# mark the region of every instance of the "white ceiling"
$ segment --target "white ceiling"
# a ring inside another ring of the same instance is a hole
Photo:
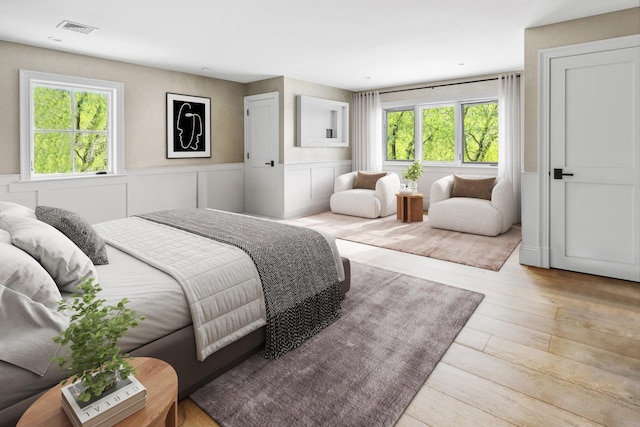
[[[112,0],[101,2],[82,0],[0,0],[0,39],[42,47],[246,83],[278,76],[283,76],[356,91],[524,69],[524,28],[547,24],[640,6],[640,0],[239,0]],[[87,36],[55,27],[64,20],[100,28]]]

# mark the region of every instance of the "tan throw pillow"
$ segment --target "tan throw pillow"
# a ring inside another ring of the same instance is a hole
[[[359,188],[360,189],[370,189],[375,190],[376,182],[381,178],[387,175],[387,172],[377,173],[368,173],[358,172],[353,188],[355,189]]]
[[[451,193],[451,197],[465,197],[491,200],[492,190],[495,184],[495,178],[482,178],[478,179],[472,178],[464,178],[454,175],[454,185]]]

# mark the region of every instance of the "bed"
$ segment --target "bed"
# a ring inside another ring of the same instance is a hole
[[[194,209],[160,212],[98,224],[91,226],[75,213],[56,208],[39,207],[34,210],[8,202],[0,202],[0,378],[0,426],[13,426],[36,397],[68,375],[49,362],[51,357],[66,350],[54,344],[50,337],[66,325],[67,317],[55,310],[55,300],[69,297],[81,279],[94,275],[103,289],[102,298],[113,304],[126,296],[130,302],[127,306],[147,318],[120,341],[121,348],[133,356],[149,356],[168,361],[178,373],[180,399],[184,398],[201,386],[259,351],[271,359],[296,347],[304,337],[284,342],[273,326],[282,314],[290,315],[292,308],[281,309],[274,296],[291,287],[294,293],[319,295],[313,309],[321,313],[333,311],[331,301],[343,298],[350,285],[350,268],[348,259],[340,257],[332,237],[267,220],[219,211]],[[303,325],[302,335],[310,336],[330,324],[329,320],[318,326]],[[289,248],[296,253],[274,257],[281,249],[307,240],[305,247]],[[314,291],[298,291],[300,282],[313,282]],[[305,304],[295,304],[294,310],[307,309]],[[54,239],[57,254],[48,248]]]

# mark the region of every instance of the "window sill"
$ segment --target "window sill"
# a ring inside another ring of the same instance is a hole
[[[466,169],[497,169],[499,164],[473,164],[465,163],[461,164],[455,163],[448,163],[444,164],[440,163],[426,163],[422,163],[423,168],[427,169],[431,168],[436,169],[451,169],[455,168]],[[413,163],[413,161],[408,160],[406,161],[387,161],[383,162],[383,167],[407,167]]]

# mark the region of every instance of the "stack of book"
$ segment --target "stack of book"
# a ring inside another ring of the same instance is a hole
[[[84,391],[81,383],[74,383],[62,388],[62,408],[74,427],[94,427],[115,424],[146,406],[146,389],[135,377],[131,376],[123,380],[119,378],[115,386],[109,391],[98,397],[93,397],[87,402],[80,401],[76,398]]]

